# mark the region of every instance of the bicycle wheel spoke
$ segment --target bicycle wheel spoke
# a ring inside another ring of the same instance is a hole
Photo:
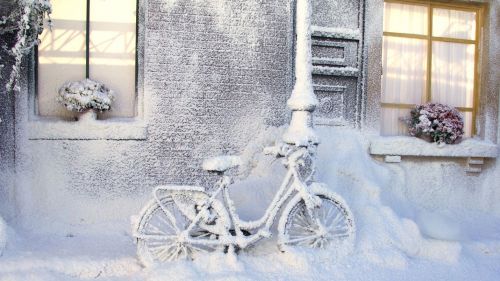
[[[310,221],[305,215],[305,210],[301,212],[300,212],[297,217],[296,222],[297,223],[303,226],[308,226],[310,225]]]
[[[159,203],[160,207],[163,212],[167,217],[170,220],[171,224],[175,229],[177,233],[181,231],[180,230],[177,226],[177,222],[173,214],[170,213],[163,204]]]
[[[156,256],[158,257],[158,260],[163,261],[165,260],[166,255],[171,247],[167,246],[162,246],[164,247],[157,247],[155,251],[154,251]]]
[[[340,212],[338,212],[336,216],[329,224],[333,225],[337,225],[340,223],[343,218],[343,214]]]
[[[299,228],[296,230],[300,230],[299,229],[306,232],[312,232],[310,227],[309,226],[305,226],[296,224],[292,227],[297,228]]]
[[[328,223],[328,220],[331,219],[332,215],[332,213],[334,210],[334,208],[330,206],[328,206],[328,210],[324,212],[324,214],[323,219],[325,223]]]
[[[176,246],[175,245],[172,249],[172,251],[169,251],[168,254],[164,260],[165,261],[172,261],[176,259],[179,255],[179,253],[180,249]]]
[[[162,216],[158,216],[157,218],[159,221],[161,223],[171,229],[175,232],[179,231],[178,230],[178,227],[177,229],[173,222],[170,222],[166,220],[169,219]]]
[[[151,223],[148,227],[152,229],[151,234],[155,234],[159,235],[164,234],[168,234],[167,232],[163,231],[160,227],[155,225],[156,224]]]
[[[160,235],[145,234],[137,236],[137,238],[146,240],[152,240],[160,242],[160,241],[169,240],[173,240],[177,238],[177,236],[169,235]]]
[[[286,241],[288,242],[286,243],[292,243],[290,244],[302,242],[303,241],[310,240],[314,239],[318,237],[317,235],[311,235],[313,236],[308,236],[294,239]]]

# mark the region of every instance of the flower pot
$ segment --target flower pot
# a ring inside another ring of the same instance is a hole
[[[97,114],[95,110],[90,109],[83,112],[79,115],[78,120],[80,122],[92,122],[96,120],[97,118]]]

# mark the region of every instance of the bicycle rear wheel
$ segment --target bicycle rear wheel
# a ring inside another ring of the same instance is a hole
[[[187,234],[187,236],[183,233],[193,221],[185,215],[186,210],[181,210],[170,195],[160,199],[160,203],[156,200],[151,200],[143,212],[136,229],[137,247],[138,258],[144,266],[149,266],[158,262],[167,262],[182,259],[193,259],[197,254],[215,251],[221,246],[213,240],[218,240],[221,233],[218,233],[216,225],[222,223],[220,213],[219,204],[214,204],[210,210],[214,214],[209,226],[200,221]],[[196,208],[196,203],[194,198],[192,206]],[[185,241],[188,237],[189,241]],[[187,196],[184,198],[191,198]]]

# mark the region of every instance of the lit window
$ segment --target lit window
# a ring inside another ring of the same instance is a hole
[[[406,125],[398,119],[409,116],[410,111],[415,105],[430,102],[437,102],[457,107],[464,118],[466,136],[471,136],[475,130],[475,117],[477,110],[477,65],[479,34],[479,10],[473,7],[445,5],[429,3],[411,3],[388,1],[384,3],[384,28],[383,48],[382,107],[381,126],[383,135],[398,135],[406,133]]]
[[[78,81],[87,78],[103,83],[114,91],[116,98],[113,104],[113,109],[105,116],[122,117],[131,117],[135,116],[136,92],[136,0],[51,0],[53,11],[51,16],[53,24],[51,32],[47,27],[41,37],[41,41],[37,51],[37,79],[36,86],[39,115],[67,117],[74,115],[56,102],[57,90],[67,81]]]

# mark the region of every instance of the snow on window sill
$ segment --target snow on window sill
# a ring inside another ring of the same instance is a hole
[[[147,125],[141,120],[130,118],[114,118],[110,120],[91,120],[83,122],[81,121],[66,121],[48,118],[33,120],[28,123],[28,138],[31,140],[143,140],[147,139]]]
[[[457,144],[440,146],[435,143],[431,143],[415,137],[399,136],[393,137],[379,137],[375,138],[370,141],[370,154],[375,155],[413,156],[444,157],[461,157],[468,158],[472,157],[495,158],[498,156],[498,146],[491,142],[475,139],[465,139]]]

